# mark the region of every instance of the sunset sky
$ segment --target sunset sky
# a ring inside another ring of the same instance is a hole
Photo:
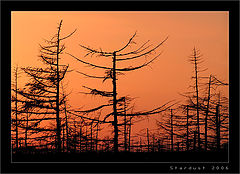
[[[66,48],[65,52],[69,53],[84,60],[100,65],[110,65],[111,59],[95,57],[82,57],[87,53],[78,45],[81,44],[106,51],[113,51],[118,49],[125,45],[134,33],[138,32],[135,41],[139,46],[149,39],[151,44],[156,45],[169,36],[168,40],[161,46],[158,52],[162,52],[162,55],[152,63],[150,67],[145,67],[139,70],[128,72],[123,76],[119,76],[118,84],[119,96],[128,95],[135,98],[135,111],[141,111],[154,108],[174,99],[178,101],[184,102],[184,98],[178,94],[189,91],[189,87],[193,73],[194,67],[188,60],[194,46],[200,50],[203,55],[204,62],[200,66],[209,69],[201,74],[204,76],[214,75],[224,82],[229,82],[229,13],[225,11],[211,12],[156,12],[158,11],[144,12],[140,11],[132,12],[120,11],[116,12],[70,11],[58,12],[44,11],[35,12],[29,11],[13,11],[11,18],[12,22],[11,31],[11,41],[12,45],[11,54],[12,66],[17,65],[23,67],[29,66],[36,67],[41,67],[42,64],[38,57],[40,48],[38,44],[44,44],[44,39],[50,39],[57,31],[57,26],[61,19],[63,20],[62,37],[77,29],[76,33],[65,41]],[[100,97],[87,96],[78,92],[89,92],[81,85],[104,90],[111,90],[111,81],[104,82],[103,84],[101,80],[93,80],[85,77],[73,71],[66,75],[65,83],[68,83],[68,92],[72,91],[69,100],[69,104],[74,108],[82,107],[86,109],[102,104],[104,100]],[[103,75],[103,71],[101,71],[87,67],[65,53],[59,63],[69,64],[71,70],[76,70],[93,75]],[[145,58],[139,61],[129,61],[126,63],[119,63],[117,67],[137,66],[145,62]],[[221,92],[228,97],[228,87],[224,87]],[[19,80],[23,86],[25,78],[23,75]],[[133,49],[138,47],[133,45]]]

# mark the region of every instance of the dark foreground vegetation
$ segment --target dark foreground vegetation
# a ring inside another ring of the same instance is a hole
[[[228,161],[228,153],[225,149],[217,152],[210,151],[212,152],[153,152],[121,152],[117,153],[111,152],[93,152],[71,153],[53,153],[49,152],[43,153],[44,152],[21,153],[13,154],[13,162],[17,161],[18,162],[224,162]]]

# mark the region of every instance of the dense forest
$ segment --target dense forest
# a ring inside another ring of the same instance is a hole
[[[206,76],[201,73],[206,70],[203,63],[204,57],[199,49],[193,46],[192,52],[186,59],[186,63],[192,64],[193,73],[188,76],[192,82],[186,92],[178,92],[183,101],[170,100],[164,104],[157,104],[158,106],[146,111],[139,111],[135,109],[135,98],[128,95],[119,95],[118,81],[124,74],[127,78],[127,72],[142,71],[153,63],[161,56],[161,45],[167,45],[168,36],[155,45],[147,41],[139,45],[135,40],[137,33],[127,40],[124,46],[113,51],[107,51],[80,44],[81,51],[85,53],[85,57],[79,57],[72,53],[65,52],[64,40],[70,40],[78,30],[74,30],[64,37],[62,33],[63,20],[59,22],[55,35],[40,45],[39,63],[43,67],[24,67],[14,66],[12,70],[12,85],[11,134],[13,161],[45,160],[100,161],[109,160],[109,156],[117,156],[116,160],[131,160],[136,161],[147,160],[154,161],[175,160],[185,157],[197,160],[215,160],[214,156],[222,160],[227,159],[229,128],[229,100],[221,91],[229,84],[213,73]],[[84,95],[89,95],[103,98],[106,102],[94,108],[82,109],[82,105],[75,109],[69,104],[70,98],[67,90],[68,86],[64,83],[67,73],[78,73],[80,78],[90,78],[96,81],[96,86],[88,86],[88,84],[81,84],[86,92],[78,91]],[[86,69],[71,69],[68,64],[61,64],[65,56],[71,57],[77,63],[87,65]],[[133,127],[148,119],[154,120],[157,129],[150,127],[142,127],[140,132],[132,132]],[[134,62],[140,59],[146,60],[142,65],[119,67],[122,62]],[[111,61],[105,66],[91,63],[87,60],[101,57],[103,61]],[[103,90],[101,84],[108,83],[111,90]],[[27,79],[23,87],[19,85],[23,77]],[[106,137],[102,132],[111,132]],[[96,75],[96,70],[103,72]],[[191,154],[197,154],[194,158]],[[137,46],[134,50],[133,45]]]

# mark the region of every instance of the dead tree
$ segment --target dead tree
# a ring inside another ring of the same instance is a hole
[[[128,136],[128,150],[130,153],[131,147],[131,131],[132,121],[133,117],[130,117],[129,120],[129,124],[128,133],[129,131]]]
[[[197,107],[199,110],[199,112],[201,112],[205,114],[204,122],[205,130],[205,151],[208,150],[208,133],[209,127],[208,122],[212,120],[210,116],[213,115],[215,116],[217,111],[215,106],[217,106],[216,102],[213,102],[217,100],[213,98],[216,96],[217,90],[218,88],[223,86],[227,86],[228,84],[221,81],[216,78],[216,76],[212,75],[209,76],[209,81],[204,85],[207,85],[206,92],[206,97],[199,97],[199,100],[202,100],[199,103],[198,108],[196,104],[197,103],[191,102],[191,107],[196,109]],[[215,124],[218,120],[219,119],[214,119]]]
[[[206,108],[205,123],[205,151],[207,151],[207,147],[208,139],[207,141],[208,135],[207,136],[208,129],[208,123],[207,125],[208,121],[209,106],[211,94],[211,85],[212,81],[211,77],[212,78],[210,74],[209,79],[208,88],[208,92],[207,103]]]
[[[63,108],[65,117],[64,121],[66,122],[60,126],[64,128],[62,129],[66,131],[66,136],[65,138],[63,134],[63,141],[65,141],[66,143],[66,150],[68,153],[69,149],[69,121],[70,117],[67,112],[68,108],[70,108],[70,106],[68,104],[68,96],[70,93],[67,94],[64,88],[66,86],[63,83],[63,81],[61,85],[62,87],[62,98],[64,98],[63,103],[62,101],[63,105]],[[64,147],[64,142],[63,143],[63,149]],[[65,125],[65,129],[64,127]]]
[[[161,131],[165,133],[163,134],[168,134],[170,138],[170,143],[169,143],[171,152],[172,151],[174,151],[174,146],[176,141],[175,140],[181,139],[185,136],[181,134],[184,132],[184,129],[183,129],[186,125],[182,123],[184,118],[185,118],[184,116],[180,116],[175,113],[177,113],[177,109],[169,109],[165,114],[164,112],[161,116],[162,118],[160,121],[156,119],[156,123],[159,128],[159,130],[163,130]],[[174,114],[173,111],[173,110],[176,110]]]
[[[149,135],[149,131],[147,127],[147,142],[148,152],[150,152],[150,146]]]
[[[217,149],[219,152],[220,148],[220,118],[219,109],[219,105],[217,105],[216,108],[216,143]]]
[[[17,152],[19,142],[18,139],[18,123],[19,125],[18,116],[19,107],[18,105],[19,101],[18,100],[18,84],[19,72],[20,74],[19,69],[17,65],[14,69],[14,75],[15,79],[13,80],[15,80],[12,86],[14,94],[12,96],[12,102],[16,103],[15,104],[12,110],[12,113],[15,113],[15,125],[12,118],[12,122],[14,125],[15,127],[15,148]]]
[[[229,126],[228,128],[229,123],[228,104],[228,98],[224,97],[221,97],[219,93],[216,97],[216,99],[212,101],[212,104],[209,116],[209,125],[208,129],[213,132],[212,133],[212,134],[208,136],[213,139],[213,144],[215,144],[214,149],[219,151],[221,148],[221,142],[228,143],[228,134]]]
[[[39,68],[27,67],[21,69],[30,77],[30,81],[24,86],[29,90],[22,89],[21,91],[17,92],[29,100],[29,104],[39,109],[39,111],[32,113],[36,115],[42,116],[36,124],[36,126],[40,124],[41,121],[45,120],[56,119],[56,125],[55,129],[33,128],[34,130],[43,131],[56,131],[56,148],[59,153],[61,150],[61,130],[60,111],[61,111],[60,107],[63,103],[65,98],[66,97],[60,96],[60,82],[63,80],[68,69],[68,65],[60,65],[60,57],[65,49],[65,45],[61,42],[70,37],[76,30],[67,36],[61,37],[62,23],[62,19],[59,24],[57,29],[57,33],[49,40],[45,40],[47,44],[46,46],[40,45],[40,59],[44,64],[46,68]],[[55,115],[55,118],[51,117],[46,118],[45,119],[46,115],[51,116]]]
[[[192,77],[194,80],[194,84],[196,103],[196,109],[197,129],[197,134],[198,150],[202,149],[201,148],[200,129],[200,117],[199,100],[199,78],[200,80],[199,72],[200,72],[199,68],[199,64],[202,63],[202,55],[201,55],[199,50],[198,50],[194,47],[192,55],[191,55],[189,60],[193,65],[194,63],[194,76]]]
[[[173,126],[175,127],[175,131],[174,134],[177,134],[176,137],[177,140],[180,146],[181,143],[182,147],[182,151],[183,150],[185,146],[185,149],[186,151],[190,151],[194,146],[195,149],[193,150],[196,150],[197,144],[196,145],[197,139],[196,140],[197,136],[196,126],[197,122],[196,120],[195,109],[194,109],[188,105],[184,105],[183,103],[178,109],[178,115],[176,112],[174,115],[174,121]],[[203,122],[201,119],[200,126],[203,126]],[[195,144],[191,144],[194,143],[195,141]],[[195,131],[195,136],[194,134]]]
[[[151,45],[148,45],[149,40],[143,44],[139,47],[133,51],[125,52],[126,49],[130,47],[130,45],[135,44],[134,40],[136,32],[123,47],[117,50],[110,52],[105,51],[91,48],[83,45],[79,45],[88,52],[84,57],[91,55],[91,56],[96,55],[102,57],[109,58],[112,62],[112,66],[110,67],[98,65],[89,62],[79,58],[69,53],[68,54],[75,59],[80,62],[91,67],[100,69],[105,70],[105,76],[101,76],[91,75],[80,72],[79,73],[85,76],[98,79],[102,79],[104,83],[104,81],[111,79],[112,83],[112,91],[104,91],[93,88],[85,87],[91,91],[89,94],[112,98],[110,104],[105,104],[103,105],[88,111],[93,111],[101,109],[104,107],[112,106],[112,112],[106,115],[101,123],[109,123],[113,125],[114,131],[114,152],[118,152],[119,142],[118,144],[119,128],[119,123],[118,116],[133,116],[148,115],[158,113],[166,109],[166,105],[157,108],[150,111],[134,113],[135,114],[125,114],[121,112],[118,112],[118,104],[120,97],[118,97],[117,84],[118,76],[123,74],[123,72],[127,72],[136,70],[147,66],[155,60],[161,55],[159,54],[150,60],[146,62],[139,66],[131,67],[133,66],[122,68],[117,68],[117,63],[136,59],[148,56],[156,51],[167,39],[165,39],[160,43],[154,47],[151,47]],[[111,116],[113,117],[113,121],[105,121]]]
[[[124,115],[125,113],[124,120],[124,124],[125,122],[124,127],[124,148],[126,152],[127,150],[127,124],[126,111],[126,102],[124,99]]]
[[[223,114],[223,117],[221,120],[221,116],[220,111],[221,111],[220,107],[223,106],[223,113],[227,110],[228,113],[228,100],[227,98],[222,98],[221,100],[220,91],[217,96],[218,100],[217,98],[216,109],[215,117],[216,129],[216,138],[217,150],[220,150],[220,142],[221,140],[220,131],[222,124],[222,123],[228,119],[228,114]],[[214,91],[215,89],[215,92],[218,87],[227,86],[228,84],[223,82],[219,80],[214,76],[212,74],[212,81],[211,81]],[[210,98],[208,102],[212,102],[210,100]],[[208,109],[208,104],[207,107],[206,109]],[[226,108],[225,110],[224,112],[224,108]],[[225,101],[223,100],[225,99]],[[210,86],[209,87],[210,89]],[[228,125],[228,122],[227,123]]]
[[[194,76],[192,77],[194,80],[194,86],[193,84],[194,91],[190,97],[190,95],[186,95],[184,96],[188,98],[188,101],[189,109],[193,109],[196,110],[196,130],[195,134],[197,138],[195,141],[197,142],[197,149],[200,150],[201,146],[201,140],[200,135],[201,133],[199,132],[201,125],[204,125],[204,143],[205,141],[204,147],[205,151],[209,150],[208,145],[209,130],[210,128],[209,123],[212,119],[211,118],[212,115],[215,111],[215,107],[213,103],[213,98],[216,92],[216,89],[221,86],[225,86],[229,84],[225,83],[224,83],[217,79],[216,76],[212,75],[212,74],[208,77],[204,77],[199,75],[199,71],[200,72],[207,70],[200,70],[199,65],[203,62],[202,57],[203,56],[199,53],[201,52],[195,48],[194,47],[192,55],[190,57],[190,62],[194,64]],[[208,82],[205,83],[199,82],[203,79],[208,79]],[[201,118],[200,116],[201,115],[205,118]],[[204,89],[206,86],[206,90]]]
[[[123,132],[123,139],[124,151],[130,151],[131,141],[131,129],[133,124],[136,123],[137,119],[132,120],[134,116],[128,117],[126,115],[130,109],[132,114],[133,112],[133,108],[135,107],[130,105],[133,98],[128,97],[124,96],[126,97],[121,97],[118,101],[118,113],[120,113],[124,114],[123,119],[119,118],[118,119],[119,124],[118,124],[120,133],[121,132]],[[122,127],[123,125],[123,129]],[[119,135],[120,137],[120,134]]]
[[[31,116],[31,112],[33,112],[32,108],[28,104],[29,101],[18,93],[21,91],[21,90],[18,85],[18,80],[20,76],[21,72],[22,73],[18,66],[17,65],[14,69],[14,74],[15,80],[12,84],[12,92],[13,90],[11,102],[15,104],[13,106],[12,104],[12,117],[11,122],[12,120],[12,126],[15,126],[15,131],[14,129],[15,135],[15,149],[17,152],[19,144],[20,143],[19,138],[21,138],[22,142],[24,139],[25,145],[26,146],[21,146],[22,150],[23,148],[27,149],[28,133],[28,129],[22,129],[22,126],[28,127],[29,117]],[[14,114],[15,116],[14,118],[13,116]],[[13,134],[12,137],[13,139]]]
[[[215,76],[211,75],[209,77],[209,82],[206,84],[208,85],[207,94],[206,101],[208,103],[203,106],[200,106],[200,109],[203,110],[204,110],[205,114],[205,150],[209,149],[208,148],[207,143],[208,145],[208,122],[209,118],[208,118],[210,107],[212,101],[211,100],[214,95],[211,94],[211,91],[216,91],[217,88],[221,86],[225,86],[229,84],[225,83],[224,83],[217,79]]]

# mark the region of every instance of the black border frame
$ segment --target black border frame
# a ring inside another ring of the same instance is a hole
[[[205,166],[207,170],[195,172],[203,172],[220,173],[220,171],[216,171],[211,170],[211,166],[228,166],[229,170],[221,171],[224,173],[239,173],[239,1],[2,1],[1,4],[1,168],[1,172],[6,173],[41,173],[45,172],[58,173],[88,173],[92,172],[97,173],[118,173],[122,172],[145,173],[170,173],[183,172],[183,171],[175,170],[171,171],[169,166]],[[187,164],[163,163],[159,164],[147,163],[122,163],[118,164],[114,163],[105,164],[95,164],[53,163],[40,163],[42,164],[31,163],[25,164],[11,163],[11,158],[10,125],[11,121],[9,116],[10,114],[11,75],[11,11],[229,11],[229,72],[229,80],[230,84],[229,88],[230,110],[230,143],[229,147],[230,155],[229,164],[210,164],[206,163],[196,164]],[[184,171],[190,173],[194,171]]]

